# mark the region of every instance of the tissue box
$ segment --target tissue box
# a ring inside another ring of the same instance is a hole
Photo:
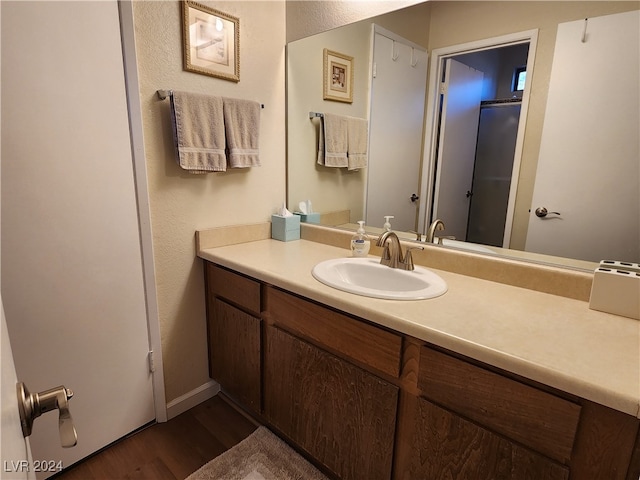
[[[297,215],[288,216],[272,215],[271,220],[271,238],[282,241],[300,240],[300,217]]]
[[[589,309],[592,309],[640,320],[640,270],[623,265],[627,268],[616,268],[617,265],[606,265],[603,261],[595,272],[590,297]]]
[[[293,212],[300,217],[300,221],[303,222],[309,223],[320,224],[320,213],[302,214],[304,213],[298,212]]]

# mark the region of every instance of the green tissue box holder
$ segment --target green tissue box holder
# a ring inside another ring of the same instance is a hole
[[[298,212],[294,212],[294,214],[299,216],[301,222],[309,223],[320,224],[320,213],[302,214],[304,213]]]
[[[272,215],[271,220],[271,237],[276,240],[285,241],[297,240],[300,239],[300,216],[296,215],[286,217],[277,215]]]

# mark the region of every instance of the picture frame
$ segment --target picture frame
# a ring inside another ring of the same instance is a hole
[[[353,68],[354,58],[325,48],[323,51],[323,99],[348,103],[353,103],[353,77],[354,73]]]
[[[239,18],[190,0],[183,0],[183,30],[184,70],[236,82],[240,81],[239,36]]]

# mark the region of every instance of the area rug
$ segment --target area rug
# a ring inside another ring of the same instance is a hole
[[[255,432],[235,446],[214,459],[189,476],[186,480],[329,480],[323,474],[285,443],[265,427],[259,427]]]

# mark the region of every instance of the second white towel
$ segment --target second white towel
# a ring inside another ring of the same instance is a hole
[[[318,156],[317,163],[329,167],[348,167],[347,155],[348,141],[348,120],[346,116],[330,114],[325,113],[320,119],[319,135],[318,140]]]
[[[353,117],[348,117],[348,146],[347,153],[349,170],[356,170],[367,166],[368,152],[368,121],[365,119]]]
[[[259,149],[260,105],[258,102],[247,100],[228,98],[223,98],[224,121],[227,143],[229,154],[229,166],[232,168],[243,168],[260,166]]]

